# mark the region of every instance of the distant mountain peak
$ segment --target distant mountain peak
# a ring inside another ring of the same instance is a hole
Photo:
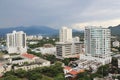
[[[120,36],[120,24],[116,26],[110,26],[109,29],[111,29],[111,34],[115,36]]]
[[[45,26],[35,26],[31,25],[33,26],[26,26],[28,27],[24,26],[13,27],[5,28],[1,28],[0,31],[0,35],[7,35],[5,34],[10,33],[14,30],[19,31],[24,31],[27,35],[31,35],[44,34],[50,34],[48,35],[53,34],[59,33],[58,32],[58,30]]]

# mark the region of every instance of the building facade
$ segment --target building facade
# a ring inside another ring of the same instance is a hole
[[[117,41],[115,41],[112,43],[113,47],[120,47],[120,42],[116,40]]]
[[[62,27],[62,28],[59,33],[59,39],[60,37],[59,42],[56,42],[56,57],[59,58],[70,58],[79,57],[80,53],[82,53],[82,44],[79,40],[79,37],[72,38],[72,29],[66,27]]]
[[[48,61],[44,59],[38,57],[34,55],[26,53],[25,53],[23,54],[22,54],[16,57],[16,56],[12,58],[11,64],[13,65],[16,64],[14,67],[14,70],[20,69],[27,70],[25,71],[30,70],[31,70],[38,67],[50,66],[50,61]],[[19,60],[14,60],[17,58],[19,58]]]
[[[110,47],[111,43],[111,33],[109,29],[100,27],[86,27],[85,30],[84,39],[85,51],[85,55],[81,55],[80,58],[80,59],[84,59],[89,61],[90,60],[97,60],[95,61],[100,62],[104,65],[110,63],[112,58],[110,54],[111,54],[111,45]]]
[[[37,35],[29,35],[28,37],[27,35],[27,40],[42,40],[43,38],[43,36]]]
[[[118,68],[120,68],[120,57],[118,57]]]
[[[107,54],[109,54],[111,51],[110,52],[111,48],[110,44],[111,46],[110,39],[111,36],[110,29],[99,27],[86,27],[85,29],[85,33],[84,38],[85,36],[84,40],[85,39],[84,41],[85,45],[85,53],[89,55],[95,56],[99,56]]]
[[[66,27],[62,27],[62,29],[60,29],[59,34],[60,42],[72,42],[72,29]]]
[[[11,53],[9,54],[14,53],[26,53],[27,52],[26,39],[26,33],[25,33],[22,31],[17,31],[19,32],[13,31],[12,33],[8,33],[7,36],[7,49],[8,53]]]
[[[62,43],[58,42],[57,44],[56,42],[56,48],[57,52],[56,56],[59,58],[70,58],[77,57],[77,59],[80,55],[81,52],[82,54],[82,43],[78,42],[79,43]]]

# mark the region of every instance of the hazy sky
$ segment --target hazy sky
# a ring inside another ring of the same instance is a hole
[[[110,25],[116,25],[120,24],[120,0],[0,0],[0,28],[5,27],[12,27],[19,26],[24,25],[22,26],[38,25],[42,25],[49,26],[55,28],[59,28],[62,26],[67,26],[78,29],[79,28],[81,28],[87,25],[95,25],[102,26],[106,27]]]

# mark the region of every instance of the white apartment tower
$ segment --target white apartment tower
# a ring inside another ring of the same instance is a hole
[[[111,34],[110,29],[106,28],[99,27],[95,27],[91,26],[93,27],[87,27],[85,28],[84,39],[85,51],[85,55],[80,57],[80,59],[96,60],[99,62],[102,62],[103,66],[105,64],[107,64],[111,62],[111,58],[110,53],[111,53],[110,49],[111,51],[111,45],[110,47],[111,43]]]
[[[93,56],[101,55],[108,54],[112,51],[109,50],[111,50],[111,46],[109,45],[111,45],[110,41],[111,35],[110,29],[106,28],[98,27],[86,27],[85,30],[85,37],[84,35],[85,39],[84,37],[85,41],[84,39],[85,43],[84,41],[85,45],[85,53],[88,54],[92,55]]]
[[[62,27],[62,29],[60,29],[59,34],[60,42],[72,42],[72,29],[66,27]]]
[[[7,36],[7,49],[8,53],[11,53],[9,54],[14,53],[26,53],[27,52],[26,41],[26,33],[25,33],[22,31],[17,31],[19,32],[13,31],[12,33],[8,33]]]

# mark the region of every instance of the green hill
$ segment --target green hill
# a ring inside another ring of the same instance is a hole
[[[120,24],[116,26],[110,26],[109,29],[111,29],[111,35],[114,36],[120,36]]]

